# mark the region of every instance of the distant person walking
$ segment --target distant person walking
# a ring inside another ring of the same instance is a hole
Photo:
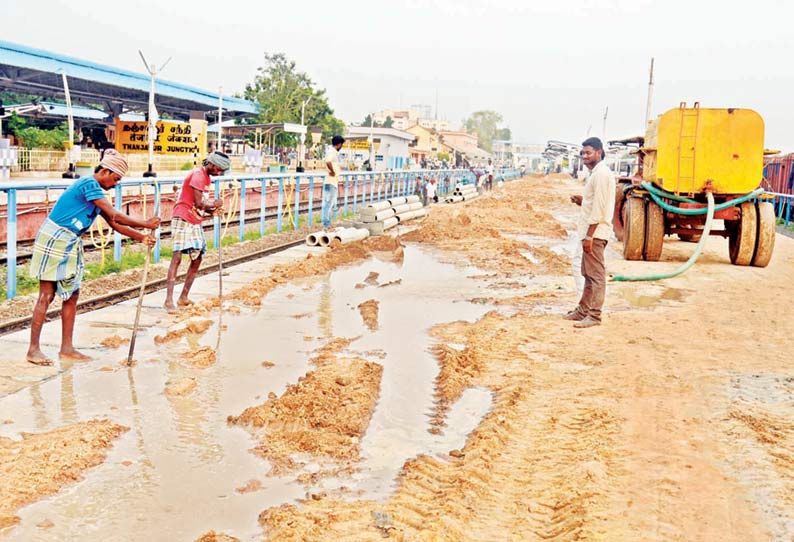
[[[601,139],[593,137],[582,142],[581,158],[589,171],[582,196],[571,196],[571,201],[582,207],[578,227],[578,233],[581,240],[582,250],[581,274],[584,278],[584,289],[577,307],[565,315],[565,319],[576,320],[574,327],[585,328],[600,325],[605,293],[606,277],[604,253],[612,228],[612,219],[615,202],[616,181],[613,174],[603,161],[604,155]]]
[[[155,244],[154,237],[132,228],[153,230],[159,226],[160,220],[157,216],[144,221],[131,217],[115,209],[106,197],[104,191],[115,187],[128,170],[128,162],[114,149],[108,149],[92,175],[75,181],[58,199],[49,215],[37,233],[30,266],[32,277],[39,279],[39,295],[33,313],[29,348],[26,357],[27,362],[37,365],[48,366],[54,363],[40,350],[40,337],[47,310],[57,293],[63,301],[61,314],[62,336],[59,356],[60,360],[83,361],[92,359],[73,347],[73,335],[79,290],[84,270],[82,235],[89,230],[97,216],[101,214],[110,227],[121,234],[151,246]]]
[[[182,307],[190,305],[189,293],[204,255],[207,249],[207,245],[202,225],[202,221],[206,213],[214,213],[222,210],[223,202],[219,199],[209,199],[205,196],[211,185],[211,176],[221,175],[231,167],[229,156],[216,150],[204,160],[202,166],[190,172],[183,182],[177,203],[174,207],[172,222],[172,256],[167,276],[167,284],[164,308],[171,314],[179,312],[177,306]],[[173,300],[173,295],[176,277],[183,254],[189,254],[190,261],[182,291],[176,305]]]
[[[488,163],[486,167],[486,171],[487,177],[485,182],[485,186],[487,191],[491,191],[493,188],[493,184],[495,168],[494,167],[491,159],[488,159]]]
[[[346,140],[340,135],[334,135],[332,139],[332,144],[328,149],[326,153],[325,160],[329,173],[325,180],[323,185],[322,202],[322,223],[325,228],[329,228],[334,214],[337,208],[338,184],[341,171],[341,167],[339,161],[339,151]]]

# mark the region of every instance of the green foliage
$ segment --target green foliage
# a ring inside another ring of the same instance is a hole
[[[186,161],[180,166],[180,170],[185,171],[192,170],[193,168],[193,162],[191,161]]]
[[[511,131],[509,127],[504,127],[506,128],[501,128],[496,130],[495,139],[507,141],[512,141],[512,136]]]
[[[35,127],[28,127],[17,129],[15,136],[19,139],[21,147],[34,148],[40,148],[64,150],[64,142],[69,140],[69,132],[65,123],[53,129],[42,129]]]
[[[392,120],[391,116],[387,116],[387,117],[384,122],[383,125],[384,128],[391,128],[393,125],[393,118]]]
[[[302,104],[311,97],[305,108],[305,122],[307,126],[319,126],[323,128],[323,141],[327,143],[334,134],[342,134],[344,130],[344,123],[333,116],[333,109],[329,106],[325,90],[315,88],[313,82],[307,74],[297,70],[295,62],[290,60],[282,53],[265,53],[265,64],[258,69],[258,73],[252,83],[247,85],[244,94],[245,98],[260,103],[260,115],[254,122],[261,123],[300,123]],[[294,145],[298,142],[296,134],[281,133],[277,137],[277,145]]]
[[[474,112],[464,122],[464,128],[470,133],[477,134],[479,141],[479,146],[489,152],[492,152],[493,147],[492,143],[494,139],[506,139],[498,135],[511,135],[510,134],[509,128],[499,130],[498,126],[503,120],[502,115],[495,111],[486,110]],[[507,130],[506,134],[503,130]]]
[[[4,128],[7,133],[15,135],[22,129],[27,128],[27,122],[15,112],[13,112],[10,117],[3,120]]]
[[[445,153],[441,152],[443,153],[438,153],[437,158],[438,156],[438,160],[445,161],[445,160],[448,161],[450,160],[450,155],[447,153]]]

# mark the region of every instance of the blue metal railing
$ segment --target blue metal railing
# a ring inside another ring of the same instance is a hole
[[[472,172],[464,169],[448,170],[431,170],[364,172],[343,172],[339,181],[342,212],[346,215],[352,200],[352,212],[357,213],[359,208],[376,201],[419,193],[422,178],[435,178],[439,197],[451,192],[457,182],[471,183],[476,181]],[[312,172],[286,175],[282,173],[228,175],[212,178],[215,198],[221,198],[221,183],[235,183],[239,189],[239,240],[244,240],[245,228],[246,194],[253,186],[261,191],[259,221],[259,236],[265,236],[265,212],[267,188],[277,191],[276,231],[281,232],[283,228],[283,214],[285,210],[285,181],[294,181],[293,226],[297,229],[299,225],[299,206],[301,198],[301,185],[306,186],[308,211],[307,222],[312,226],[315,196],[314,189],[316,185],[322,186],[326,179],[325,173]],[[74,181],[60,180],[44,180],[16,181],[0,183],[0,192],[7,195],[7,298],[11,299],[17,295],[17,244],[18,192],[53,190],[66,190]],[[163,186],[181,186],[185,177],[168,177],[164,178],[125,178],[114,188],[114,207],[121,211],[123,203],[122,198],[124,189],[138,187],[142,193],[151,187],[155,216],[160,214]],[[114,231],[113,246],[113,259],[120,262],[122,254],[122,236]],[[504,169],[495,171],[495,180],[511,180],[521,175],[517,170]],[[216,248],[221,242],[221,217],[215,216],[213,222],[213,243]],[[160,262],[160,228],[154,232],[157,242],[153,251],[154,262]]]
[[[766,194],[774,197],[773,204],[775,208],[775,213],[779,222],[783,221],[785,228],[789,226],[790,221],[794,221],[794,216],[792,216],[792,209],[794,209],[794,194],[787,194],[771,192],[767,192]]]

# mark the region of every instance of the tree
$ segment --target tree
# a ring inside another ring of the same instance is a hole
[[[501,128],[496,130],[495,139],[506,141],[512,141],[512,136],[511,131],[509,127],[504,127],[506,128]]]
[[[367,127],[373,126],[372,125],[373,121],[373,117],[369,114],[368,114],[362,123],[362,126]],[[374,127],[379,127],[382,125],[376,121],[374,123]]]
[[[502,115],[495,111],[486,110],[472,113],[464,122],[464,128],[470,133],[477,134],[480,147],[489,152],[492,152],[492,142],[496,137],[498,128],[497,127],[503,120]]]
[[[305,108],[305,122],[307,126],[320,126],[323,130],[323,140],[328,143],[334,134],[342,134],[344,130],[344,122],[333,116],[333,109],[329,106],[325,89],[317,89],[308,74],[296,70],[296,62],[289,60],[284,53],[265,53],[265,64],[259,68],[254,81],[246,86],[244,97],[249,100],[259,102],[261,112],[255,122],[260,123],[300,123],[301,105],[311,97]],[[281,145],[294,145],[298,142],[296,135],[283,133],[277,136],[277,143]]]
[[[386,128],[391,128],[393,125],[393,118],[392,120],[391,116],[387,116],[383,124],[383,127]]]

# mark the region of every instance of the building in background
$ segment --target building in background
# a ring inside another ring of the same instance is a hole
[[[499,166],[507,167],[511,167],[514,165],[513,158],[513,145],[511,140],[502,140],[496,139],[492,142],[493,150],[492,154],[494,162]]]
[[[420,165],[424,163],[436,161],[440,159],[444,159],[449,160],[451,149],[442,142],[440,134],[434,130],[417,124],[405,130],[415,136],[416,140],[410,147],[412,162]]]
[[[428,105],[414,105],[406,109],[386,109],[373,113],[374,123],[382,125],[391,119],[391,127],[401,130],[406,130],[412,126],[419,124],[423,127],[439,131],[450,129],[448,120],[440,120],[434,117],[431,112],[432,108]]]
[[[544,168],[545,161],[543,154],[546,146],[542,144],[533,144],[529,143],[513,142],[512,145],[513,165],[516,167],[524,166],[528,171],[539,172]]]
[[[365,161],[370,158],[369,139],[371,135],[375,156],[374,170],[402,169],[409,165],[410,155],[409,145],[414,142],[416,138],[414,134],[394,128],[389,128],[361,126],[347,126],[345,133],[346,142],[339,154],[343,166],[352,169],[361,169]]]

